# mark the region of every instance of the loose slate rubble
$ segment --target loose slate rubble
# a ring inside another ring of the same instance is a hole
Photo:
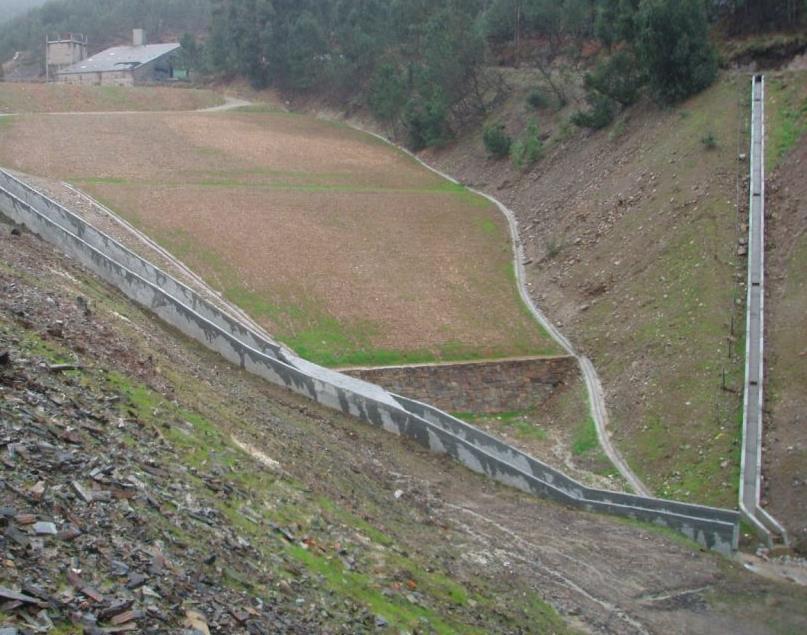
[[[72,357],[94,345],[120,356],[136,355],[111,337],[103,338],[87,301],[71,302],[54,294],[44,296],[0,273],[0,555],[0,635],[48,632],[59,626],[86,633],[303,633],[324,631],[320,624],[344,623],[345,627],[330,632],[365,632],[375,618],[360,606],[329,596],[330,610],[301,598],[311,592],[283,582],[288,594],[253,564],[261,557],[217,510],[202,503],[189,484],[193,477],[210,496],[228,497],[237,490],[222,474],[180,466],[159,431],[142,423],[130,409],[121,416],[126,397],[104,387],[107,371],[83,360],[65,363],[31,351],[27,333],[70,349]],[[265,589],[260,598],[237,587]],[[308,576],[297,572],[302,585]],[[238,584],[223,584],[224,577]]]

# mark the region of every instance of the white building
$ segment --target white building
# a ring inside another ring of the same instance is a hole
[[[129,86],[152,83],[174,79],[174,64],[180,47],[180,43],[146,44],[145,35],[142,29],[135,29],[133,33],[133,44],[129,46],[122,46],[110,48],[62,69],[57,72],[57,82],[64,83],[86,85],[106,85]]]

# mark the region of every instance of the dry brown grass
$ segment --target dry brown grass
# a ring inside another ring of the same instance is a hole
[[[58,84],[18,83],[0,83],[0,113],[92,112],[97,111],[146,111],[169,110],[194,110],[222,104],[222,99],[212,91],[171,87],[145,87],[129,88],[109,86],[100,87],[88,86],[74,86]]]
[[[74,181],[152,234],[289,344],[307,356],[326,364],[507,356],[556,351],[519,301],[511,274],[511,252],[504,218],[487,202],[421,168],[412,158],[350,128],[283,113],[163,113],[152,114],[24,116],[4,131],[0,163],[22,171]]]

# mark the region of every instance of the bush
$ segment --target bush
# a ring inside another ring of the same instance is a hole
[[[537,109],[544,108],[549,105],[549,100],[541,88],[533,88],[527,96],[527,102],[530,107]]]
[[[589,104],[590,108],[587,112],[579,111],[571,116],[571,122],[579,127],[591,128],[596,130],[604,128],[610,124],[616,113],[617,103],[607,96],[595,91],[592,91],[587,94],[587,101]]]
[[[587,91],[595,90],[608,97],[625,107],[635,103],[639,97],[641,88],[646,80],[636,57],[625,49],[616,53],[606,61],[597,65],[593,72],[587,74],[585,78],[585,84]]]
[[[404,109],[403,122],[409,133],[411,147],[416,151],[428,147],[442,145],[450,136],[447,124],[447,108],[439,96],[434,96],[428,99],[421,96],[415,96],[408,101]]]
[[[379,119],[383,121],[392,121],[398,116],[405,100],[406,86],[396,65],[389,63],[384,63],[377,68],[372,78],[369,86],[368,103],[372,113]]]
[[[541,156],[543,151],[543,147],[537,122],[532,118],[524,132],[513,144],[511,150],[511,158],[515,166],[520,169],[527,168],[536,162]]]
[[[490,154],[497,158],[502,158],[509,155],[512,143],[512,139],[506,132],[504,124],[496,123],[485,127],[483,133],[483,140],[485,147]]]
[[[642,0],[637,17],[635,46],[639,60],[647,72],[650,85],[660,99],[669,103],[679,101],[708,87],[717,76],[717,57],[709,37],[709,26],[703,0]]]
[[[705,149],[710,150],[714,150],[717,146],[717,140],[713,132],[709,131],[700,139]]]

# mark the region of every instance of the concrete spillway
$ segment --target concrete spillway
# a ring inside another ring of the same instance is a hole
[[[743,439],[739,496],[739,507],[743,516],[770,546],[778,539],[787,544],[788,538],[785,529],[761,506],[762,470],[764,356],[765,234],[765,134],[764,111],[765,88],[764,75],[754,75],[752,82],[752,115],[751,124],[748,261],[744,401],[743,406]]]

